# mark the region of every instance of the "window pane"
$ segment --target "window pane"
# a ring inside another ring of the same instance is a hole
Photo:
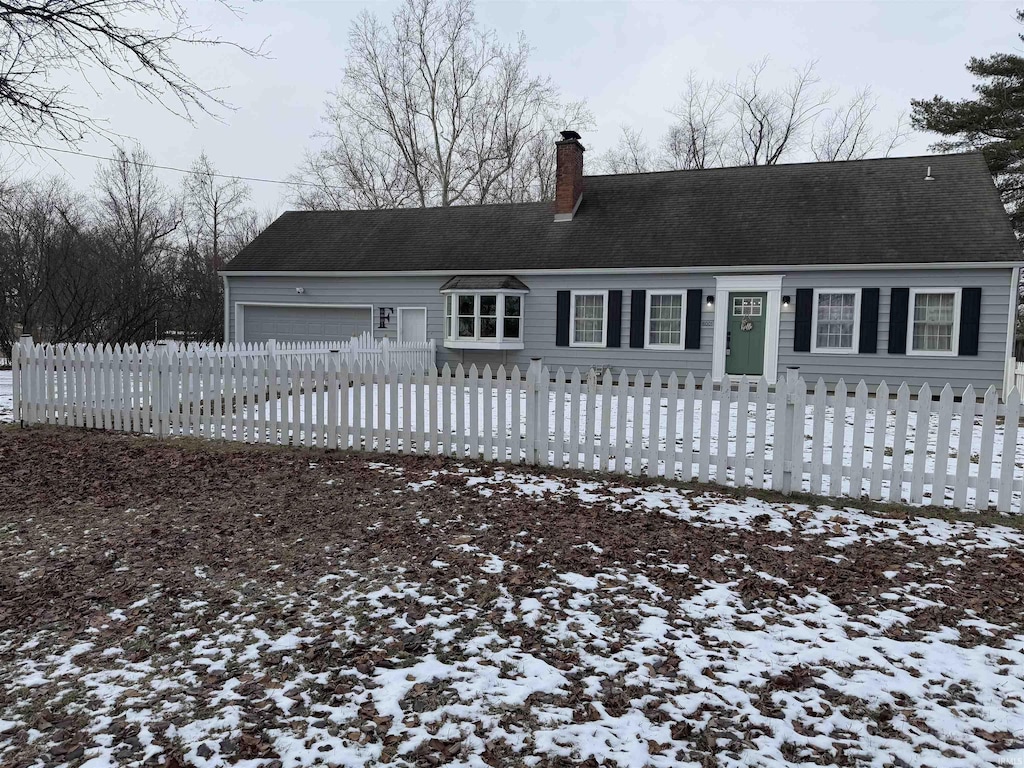
[[[852,293],[819,293],[817,308],[817,329],[816,346],[820,349],[852,349],[854,336],[856,295]]]
[[[912,347],[913,351],[946,352],[952,351],[955,309],[955,295],[951,293],[919,293],[915,295],[913,314],[913,330]]]
[[[517,317],[510,317],[506,316],[504,320],[504,339],[520,339],[520,319]]]
[[[453,298],[451,294],[445,296],[445,337],[450,338],[454,335],[453,330],[452,310],[453,308]]]
[[[682,340],[683,296],[679,294],[651,294],[650,299],[650,312],[649,345],[680,345]]]
[[[733,297],[733,316],[761,316],[763,309],[763,301],[762,297]]]
[[[504,297],[505,317],[519,317],[521,313],[521,296],[509,296]]]
[[[574,302],[574,342],[584,344],[590,343],[599,344],[603,341],[604,305],[604,295],[577,295]]]
[[[493,317],[482,316],[481,319],[480,332],[481,338],[495,338],[497,330],[497,320]]]
[[[472,315],[475,310],[474,306],[475,302],[475,297],[471,295],[460,295],[458,298],[459,315]]]
[[[493,295],[482,295],[480,298],[480,312],[482,316],[496,316],[497,312],[497,297]]]
[[[458,322],[459,324],[459,337],[468,337],[472,338],[474,335],[474,317],[460,317]]]

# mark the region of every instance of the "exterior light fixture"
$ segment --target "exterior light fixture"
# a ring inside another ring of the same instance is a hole
[[[706,306],[710,308],[714,306],[715,300],[714,295],[710,294],[709,294],[706,299]]]
[[[300,286],[295,288],[295,292],[300,295],[304,294],[305,290],[304,287]]]
[[[784,295],[782,298],[782,305],[787,308],[789,307],[791,303],[791,299],[790,295]]]

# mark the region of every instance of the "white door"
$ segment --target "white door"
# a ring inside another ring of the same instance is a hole
[[[398,320],[399,328],[399,341],[406,342],[426,342],[426,308],[398,308],[399,316]]]

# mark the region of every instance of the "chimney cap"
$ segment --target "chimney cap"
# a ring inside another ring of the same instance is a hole
[[[573,130],[564,130],[560,132],[563,140],[566,141],[579,141],[581,138],[580,134]]]

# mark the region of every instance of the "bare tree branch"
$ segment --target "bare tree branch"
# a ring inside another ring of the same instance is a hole
[[[75,91],[67,84],[72,73],[89,89],[97,77],[118,85],[128,85],[143,99],[157,103],[190,121],[197,111],[207,113],[229,106],[214,90],[199,85],[176,61],[173,54],[180,45],[230,47],[251,56],[261,55],[261,49],[252,49],[211,35],[209,30],[192,24],[179,0],[0,0],[0,130],[28,139],[45,132],[74,143],[90,132],[105,132],[101,122],[76,101]],[[152,21],[153,27],[138,26],[142,18]],[[222,2],[222,6],[237,14],[238,10]]]
[[[821,161],[853,160],[860,159],[876,154],[887,156],[906,140],[908,130],[905,121],[905,115],[900,115],[895,124],[886,132],[879,132],[872,125],[879,102],[869,88],[865,88],[855,94],[849,102],[827,110],[815,125],[811,138],[811,150],[815,159]]]

